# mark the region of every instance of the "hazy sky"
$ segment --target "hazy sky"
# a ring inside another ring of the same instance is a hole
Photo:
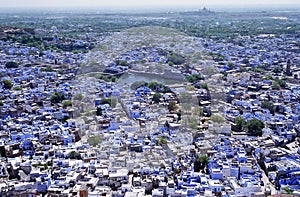
[[[300,5],[300,0],[0,0],[0,7],[67,7],[105,7],[134,7],[157,6],[163,7],[168,6],[172,7],[179,6],[183,6],[187,7],[192,6],[228,6],[233,5],[240,6],[244,6],[269,5]]]

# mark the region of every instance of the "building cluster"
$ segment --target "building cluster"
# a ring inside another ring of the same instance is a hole
[[[299,85],[298,78],[300,57],[299,54],[299,47],[294,43],[300,40],[294,35],[260,35],[258,36],[237,38],[230,43],[222,40],[210,42],[206,45],[207,49],[211,52],[214,60],[218,65],[219,70],[224,73],[225,83],[225,101],[229,104],[224,111],[225,117],[232,124],[233,136],[244,135],[245,128],[238,128],[237,118],[239,117],[246,123],[253,118],[264,122],[264,127],[259,137],[254,140],[264,143],[259,143],[249,140],[244,148],[251,147],[255,154],[255,158],[266,174],[272,183],[278,190],[283,191],[289,190],[294,191],[294,195],[298,194],[299,188],[297,173],[299,173],[299,117]],[[286,170],[284,174],[282,170]]]
[[[83,53],[43,51],[34,47],[28,47],[8,41],[0,41],[1,56],[0,65],[0,152],[1,156],[0,173],[0,196],[74,196],[152,196],[156,197],[211,196],[234,197],[251,196],[260,197],[280,191],[299,195],[300,150],[299,138],[300,126],[299,83],[299,38],[293,35],[240,37],[228,42],[224,40],[196,39],[196,45],[190,37],[177,36],[181,44],[173,43],[168,36],[161,36],[161,47],[153,47],[155,43],[147,44],[144,33],[135,35],[116,33],[113,43],[110,38],[102,42],[113,48],[116,47],[116,54],[109,52],[83,54]],[[76,78],[79,64],[90,63],[93,55],[98,56],[108,73],[114,74],[132,69],[145,73],[156,73],[162,65],[166,67],[163,74],[175,78],[185,76],[193,76],[189,89],[183,85],[169,87],[153,82],[143,84],[133,90],[128,85],[98,79],[94,81],[86,76],[84,84],[79,83],[81,78]],[[226,87],[225,97],[226,107],[224,113],[226,124],[218,124],[217,132],[212,136],[206,131],[215,125],[208,119],[214,112],[210,107],[214,89],[201,82],[204,68],[198,62],[166,66],[168,55],[165,51],[174,50],[186,58],[197,58],[191,54],[202,49],[202,44],[206,49],[206,54],[211,57],[210,65],[214,61]],[[186,92],[191,93],[186,104],[192,103],[201,106],[203,117],[197,116],[195,129],[187,128],[189,110],[183,109],[182,103]],[[247,136],[245,126],[252,118],[264,122],[264,127],[258,136]],[[123,51],[119,46],[126,39],[139,43],[135,50]],[[47,44],[61,44],[67,52],[71,44],[54,36]],[[84,41],[74,40],[75,46],[82,48],[91,46]],[[237,118],[243,119],[239,128]],[[58,30],[54,27],[50,30],[54,33]],[[84,119],[77,118],[85,113]],[[88,104],[92,101],[92,110]],[[215,142],[210,144],[208,138]]]

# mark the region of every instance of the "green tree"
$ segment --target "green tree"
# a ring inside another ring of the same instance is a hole
[[[164,85],[160,83],[153,81],[155,82],[150,82],[147,86],[152,90],[158,91],[163,88]]]
[[[54,69],[50,66],[49,65],[44,68],[41,68],[40,71],[43,72],[54,72]]]
[[[209,163],[209,157],[207,155],[203,154],[199,155],[197,155],[194,161],[194,170],[195,172],[199,172],[200,170],[204,170],[205,168]]]
[[[275,79],[272,81],[278,83],[278,85],[282,88],[286,88],[287,86],[286,82],[284,80],[280,79]]]
[[[206,83],[202,84],[201,83],[201,88],[208,90],[209,90],[208,84]]]
[[[70,100],[64,100],[62,103],[63,107],[73,106],[72,105],[72,101]]]
[[[157,145],[158,145],[162,146],[167,144],[168,143],[166,138],[163,136],[161,136],[157,139],[156,144]]]
[[[273,77],[269,75],[268,75],[262,79],[266,80],[273,80]]]
[[[116,60],[116,64],[118,65],[125,66],[129,66],[129,63],[125,60]]]
[[[237,116],[239,117],[235,118],[235,121],[234,121],[238,130],[241,131],[243,131],[246,124],[244,120],[241,116]]]
[[[189,75],[185,78],[191,83],[195,83],[199,81],[204,79],[205,78],[198,74],[191,74],[193,75]]]
[[[177,111],[175,110],[178,108],[176,104],[176,102],[172,101],[170,103],[169,101],[168,108],[169,112]]]
[[[18,91],[22,90],[22,87],[18,86],[16,87],[14,87],[13,90]]]
[[[7,62],[6,62],[5,66],[7,67],[5,68],[18,68],[19,65],[15,62],[11,61]]]
[[[6,89],[11,89],[13,86],[13,84],[11,80],[8,80],[4,79],[3,81],[2,79],[3,87]]]
[[[68,154],[68,158],[73,159],[75,159],[80,160],[81,158],[81,157],[80,153],[79,153],[75,151],[72,151]]]
[[[282,70],[280,66],[276,66],[272,71],[277,74],[281,72],[281,70]]]
[[[184,63],[185,62],[185,58],[182,56],[178,54],[176,54],[172,52],[168,55],[167,59],[168,57],[168,62],[170,62],[175,65],[180,65]]]
[[[65,101],[65,97],[64,94],[63,94],[60,92],[56,92],[52,94],[50,98],[50,101],[53,103],[59,103],[63,101],[64,99]]]
[[[280,88],[280,86],[278,82],[274,81],[272,82],[272,86],[271,86],[273,90],[279,90]]]
[[[238,71],[242,72],[246,72],[247,70],[245,67],[241,66],[240,65],[240,70]]]
[[[159,103],[161,98],[162,98],[162,95],[159,93],[155,93],[152,98],[152,101],[154,101],[154,103]]]
[[[263,122],[261,120],[255,119],[249,119],[251,120],[247,121],[246,125],[247,131],[249,135],[257,136],[261,136],[262,134],[262,130],[265,126]]]
[[[109,104],[111,108],[115,108],[117,104],[118,100],[117,97],[110,97],[106,98],[102,98],[101,100],[101,104]]]
[[[275,107],[273,103],[268,101],[263,101],[261,105],[262,108],[267,109],[272,113],[276,112],[275,111]]]

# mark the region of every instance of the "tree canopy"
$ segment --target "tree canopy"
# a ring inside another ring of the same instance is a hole
[[[18,64],[16,62],[10,61],[8,63],[7,61],[5,65],[6,67],[7,68],[18,68]]]
[[[273,103],[268,101],[263,101],[261,105],[261,107],[267,109],[272,113],[276,112],[275,111],[275,107]]]
[[[55,93],[51,95],[50,100],[52,103],[59,103],[63,101],[64,99],[65,101],[65,97],[64,94],[63,94],[60,92],[55,92]]]
[[[3,81],[2,79],[3,87],[6,89],[11,89],[13,86],[13,84],[11,80],[8,80],[4,79]]]
[[[246,127],[249,135],[257,136],[261,136],[262,134],[262,130],[265,126],[263,122],[261,120],[255,119],[250,119],[248,122],[247,120]]]
[[[162,95],[159,93],[155,93],[152,98],[152,101],[154,101],[154,103],[159,103],[161,98],[162,98]]]
[[[239,117],[235,118],[235,123],[238,131],[243,131],[246,124],[244,120],[241,116],[237,116]]]
[[[168,109],[170,112],[175,111],[177,108],[177,106],[175,102],[174,101],[170,101],[172,102],[169,102]]]
[[[204,170],[204,168],[208,165],[209,161],[209,157],[207,155],[203,154],[201,155],[197,155],[194,161],[194,170],[195,172],[199,172],[200,170]]]

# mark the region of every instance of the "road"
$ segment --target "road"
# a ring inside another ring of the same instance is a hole
[[[278,194],[278,192],[275,188],[275,187],[269,180],[264,171],[262,171],[262,177],[261,179],[264,183],[265,187],[269,186],[269,187],[271,191],[271,195]]]

